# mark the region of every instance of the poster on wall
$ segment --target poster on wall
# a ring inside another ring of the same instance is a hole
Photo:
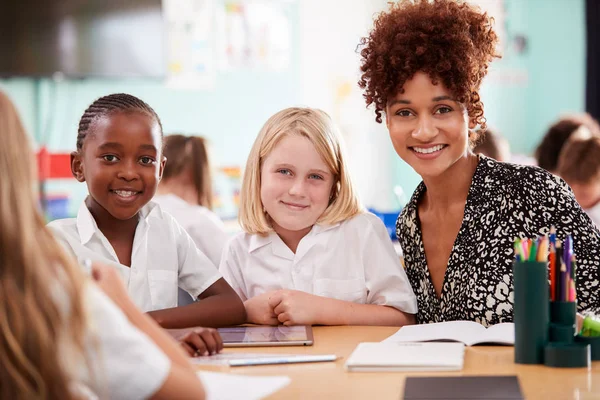
[[[163,0],[163,4],[166,32],[168,75],[166,85],[171,88],[186,89],[213,89],[216,82],[216,60],[214,15],[215,9],[215,0]]]
[[[238,1],[226,1],[217,9],[216,18],[218,35],[217,44],[218,64],[220,69],[229,70],[249,68],[274,71],[286,69],[290,66],[292,39],[291,24],[289,14],[290,1],[276,0],[242,0]]]

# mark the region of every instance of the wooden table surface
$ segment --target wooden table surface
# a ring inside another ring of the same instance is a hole
[[[552,368],[535,365],[521,365],[513,363],[514,347],[484,346],[466,347],[464,367],[462,371],[453,372],[347,372],[344,368],[344,363],[359,342],[378,342],[395,333],[398,328],[393,327],[337,326],[335,327],[313,327],[314,345],[299,347],[267,347],[227,348],[224,352],[299,354],[335,354],[341,358],[334,362],[245,367],[197,367],[220,372],[228,372],[245,375],[288,375],[292,383],[274,394],[269,399],[368,399],[377,400],[392,399],[397,400],[402,398],[405,378],[411,376],[510,375],[517,375],[524,395],[526,399],[570,399],[577,400],[600,399],[600,362],[593,362],[591,368]]]

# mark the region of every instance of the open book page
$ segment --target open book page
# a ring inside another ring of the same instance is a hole
[[[485,335],[473,344],[484,343],[493,343],[509,345],[514,345],[515,339],[515,334],[514,323],[501,323],[492,326],[486,329]]]
[[[470,321],[451,321],[438,323],[415,325],[411,325],[403,327],[393,335],[385,339],[384,342],[412,342],[435,341],[458,341],[470,346],[474,344],[489,343],[514,344],[514,325],[511,323],[500,324],[487,329],[478,323]]]

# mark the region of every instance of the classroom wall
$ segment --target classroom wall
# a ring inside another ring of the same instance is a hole
[[[38,142],[46,142],[53,151],[71,151],[74,147],[78,120],[87,105],[96,98],[107,93],[123,91],[139,96],[151,104],[160,115],[166,132],[198,133],[207,136],[212,144],[213,161],[217,166],[243,165],[251,145],[262,124],[272,113],[287,106],[302,105],[322,108],[334,118],[346,141],[352,175],[364,205],[384,210],[395,210],[400,206],[391,189],[398,184],[409,197],[420,179],[393,151],[384,125],[375,123],[373,111],[365,108],[362,93],[356,84],[359,76],[359,56],[355,50],[359,40],[371,28],[373,15],[387,7],[387,0],[356,0],[344,3],[344,17],[340,18],[340,2],[336,0],[291,0],[285,2],[293,33],[290,67],[278,72],[256,70],[218,71],[213,89],[183,90],[166,88],[162,81],[150,80],[103,80],[93,79],[53,82],[46,80],[37,83],[29,79],[0,80],[0,87],[8,93],[19,108],[28,131],[34,132]],[[503,58],[494,62],[481,91],[489,124],[508,138],[514,152],[531,154],[549,124],[562,112],[584,110],[584,63],[585,59],[584,24],[584,0],[477,0],[492,3],[502,2],[505,10],[504,27],[508,39]],[[73,213],[86,188],[68,181],[57,181],[53,187],[76,193]],[[527,39],[527,49],[522,54],[516,51],[509,40],[519,34]]]
[[[285,8],[292,23],[292,51],[289,66],[281,71],[272,71],[259,68],[224,71],[219,69],[213,87],[200,90],[175,89],[167,87],[163,81],[151,79],[91,79],[52,81],[44,78],[40,84],[41,119],[37,122],[35,111],[36,82],[31,79],[14,79],[0,80],[0,87],[6,91],[16,103],[21,113],[28,131],[36,136],[37,141],[46,144],[50,150],[69,151],[74,149],[79,119],[88,105],[97,98],[110,93],[125,92],[138,96],[151,105],[161,118],[165,133],[174,132],[206,135],[213,145],[213,157],[218,165],[238,165],[245,160],[248,151],[261,126],[271,114],[280,109],[300,102],[300,53],[299,49],[300,33],[298,29],[298,2],[287,2]],[[36,132],[36,123],[40,123],[42,132]]]
[[[168,88],[163,81],[155,79],[87,79],[54,81],[46,78],[39,81],[22,78],[0,80],[0,87],[15,101],[26,126],[37,144],[44,144],[52,151],[68,152],[74,150],[79,119],[88,105],[99,97],[110,93],[125,92],[139,97],[151,105],[160,117],[165,133],[201,134],[209,139],[212,162],[214,166],[243,166],[251,146],[261,127],[270,115],[281,109],[301,103],[299,8],[297,1],[287,1],[283,7],[291,23],[292,37],[291,59],[287,68],[273,71],[260,68],[249,68],[217,71],[213,87],[189,90]],[[78,206],[86,194],[85,186],[74,181],[61,179],[49,181],[48,192],[67,193],[71,196],[70,214],[75,216]],[[228,208],[226,217],[231,217],[231,212]],[[223,5],[227,2],[216,0]]]

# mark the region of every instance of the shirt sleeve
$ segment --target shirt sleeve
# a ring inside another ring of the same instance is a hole
[[[577,202],[570,187],[560,178],[554,177],[555,186],[550,184],[550,193],[546,193],[545,212],[551,213],[553,223],[557,231],[557,237],[563,241],[569,233],[572,237],[574,242],[573,247],[577,263],[576,274],[576,284],[578,311],[600,315],[600,233],[595,225]]]
[[[236,240],[235,236],[228,242],[224,248],[219,268],[219,272],[223,275],[224,278],[235,291],[243,302],[249,299],[245,290],[245,283],[241,268],[241,264],[233,249],[233,245]]]
[[[174,226],[174,232],[177,245],[177,255],[179,264],[178,273],[178,285],[192,295],[192,297],[196,298],[221,277],[216,265],[198,248],[190,236],[172,217],[168,216]]]
[[[365,268],[365,279],[368,292],[367,303],[390,306],[407,313],[417,314],[417,305],[416,298],[403,267],[390,239],[386,228],[381,220],[372,214],[366,214],[369,221],[363,247],[363,261]]]
[[[86,347],[88,351],[88,360],[94,369],[88,387],[93,388],[100,398],[121,399],[144,399],[150,397],[160,389],[166,380],[171,368],[171,361],[148,336],[132,325],[118,307],[94,285],[90,284],[86,287],[85,299],[89,317],[90,330]]]

